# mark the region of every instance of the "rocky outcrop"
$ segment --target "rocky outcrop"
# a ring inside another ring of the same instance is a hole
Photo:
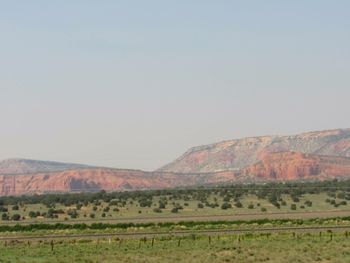
[[[147,172],[136,170],[125,170],[94,167],[83,165],[16,159],[6,160],[0,163],[0,196],[9,195],[36,194],[45,193],[95,191],[105,190],[109,191],[157,189],[199,185],[218,184],[232,182],[257,182],[303,180],[322,180],[334,178],[350,178],[350,128],[330,131],[314,132],[291,136],[267,136],[228,141],[194,148],[175,161],[154,172]]]
[[[303,180],[322,180],[336,178],[350,177],[350,158],[344,157],[324,156],[314,155],[292,152],[281,152],[277,153],[270,153],[263,157],[261,161],[245,169],[241,173],[241,177],[246,178],[254,178],[255,181],[280,181]]]
[[[237,171],[252,165],[259,161],[270,153],[277,152],[294,151],[309,154],[350,157],[350,129],[339,129],[337,130],[305,133],[300,135],[288,136],[270,136],[247,138],[236,140],[226,141],[214,144],[192,148],[182,156],[173,162],[159,169],[159,171],[166,171],[186,173],[211,172],[215,172],[225,170],[232,170]]]
[[[218,173],[198,174],[181,174],[162,172],[146,172],[134,170],[125,170],[102,168],[92,168],[88,169],[81,169],[56,172],[10,175],[0,175],[0,196],[31,194],[53,193],[76,192],[93,192],[103,190],[112,191],[135,190],[156,189],[171,188],[184,186],[210,184],[216,183],[233,182],[235,175],[229,172],[225,174]]]

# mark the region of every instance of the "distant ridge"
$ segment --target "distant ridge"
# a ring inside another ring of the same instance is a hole
[[[159,171],[178,172],[184,173],[203,172],[213,172],[225,170],[239,170],[254,164],[262,159],[266,155],[270,153],[291,151],[308,154],[350,157],[350,129],[338,129],[331,130],[311,132],[290,136],[270,136],[252,137],[240,139],[230,140],[202,146],[194,147],[189,150],[176,160],[160,168]]]
[[[31,194],[54,193],[96,191],[104,190],[113,191],[157,189],[229,183],[238,183],[307,180],[321,180],[350,178],[350,129],[331,130],[305,133],[291,136],[270,136],[254,137],[225,141],[208,145],[194,147],[173,162],[154,172],[147,172],[138,170],[97,167],[87,165],[23,159],[9,159],[0,162],[0,196]]]
[[[0,162],[0,174],[7,175],[29,174],[33,173],[50,172],[54,172],[68,170],[76,169],[93,168],[92,166],[86,165],[69,163],[65,163],[50,161],[42,161],[26,159],[14,158],[12,159],[7,159]]]

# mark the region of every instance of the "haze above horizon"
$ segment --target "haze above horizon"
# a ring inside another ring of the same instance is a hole
[[[244,137],[267,135],[287,135],[310,131],[349,127],[350,69],[350,18],[348,14],[350,1],[292,1],[288,2],[274,1],[137,1],[133,2],[111,1],[96,2],[79,0],[58,2],[36,1],[13,1],[3,4],[0,10],[0,28],[2,33],[0,44],[0,146],[0,160],[14,157],[146,170],[154,170],[176,158],[190,147]]]

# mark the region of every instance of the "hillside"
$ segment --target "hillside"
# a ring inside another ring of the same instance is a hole
[[[93,167],[91,166],[78,164],[64,163],[48,161],[42,161],[23,159],[8,159],[0,162],[0,175],[14,175],[27,174],[45,172],[54,172],[74,169],[91,168]]]
[[[252,165],[259,161],[266,155],[270,153],[290,151],[308,154],[336,156],[350,157],[350,129],[340,129],[327,131],[312,132],[291,136],[272,136],[256,137],[233,140],[202,146],[192,148],[179,158],[173,162],[159,169],[159,171],[166,171],[186,173],[211,172],[226,170],[239,170]]]
[[[336,130],[305,133],[300,135],[288,136],[270,136],[247,138],[222,142],[214,144],[192,148],[182,156],[173,162],[154,172],[146,172],[138,170],[129,170],[95,167],[85,165],[20,159],[11,159],[0,162],[0,196],[7,195],[17,195],[53,192],[98,191],[103,189],[109,191],[155,189],[214,184],[241,182],[289,181],[294,180],[321,180],[350,177],[350,129],[340,129]]]
[[[350,158],[345,157],[314,155],[292,152],[279,152],[277,153],[271,153],[263,157],[262,160],[251,166],[243,169],[240,176],[243,179],[252,179],[252,181],[281,181],[304,180],[324,180],[328,179],[350,177]]]
[[[18,195],[27,194],[58,193],[71,192],[94,192],[102,190],[111,191],[139,190],[171,188],[185,186],[211,184],[230,182],[235,182],[233,173],[182,174],[163,172],[147,172],[136,170],[125,170],[105,168],[83,168],[63,171],[49,172],[41,172],[28,174],[6,175],[0,175],[0,196]]]

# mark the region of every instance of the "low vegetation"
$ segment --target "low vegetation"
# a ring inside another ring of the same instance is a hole
[[[237,185],[206,188],[145,191],[84,193],[76,194],[51,194],[0,198],[0,235],[0,262],[202,262],[317,262],[350,262],[349,240],[350,218],[347,213],[350,199],[350,181],[334,181],[321,182]],[[248,216],[238,220],[219,220],[222,215]],[[312,218],[305,216],[321,210],[327,215],[323,218]],[[171,221],[170,218],[179,218],[199,216],[194,220]],[[345,216],[333,216],[335,211],[344,212]],[[276,213],[286,218],[267,217]],[[54,241],[55,235],[64,237]],[[292,218],[297,213],[301,218]],[[90,235],[97,237],[90,240]],[[117,222],[120,218],[125,220]]]
[[[164,263],[181,262],[207,263],[226,262],[283,262],[287,263],[298,262],[350,262],[349,236],[345,233],[324,232],[312,234],[308,233],[304,234],[287,233],[227,235],[223,236],[193,236],[182,237],[166,236],[161,238],[121,239],[117,238],[109,239],[87,240],[72,239],[68,240],[24,241],[0,242],[0,262],[7,262],[127,262],[160,262]]]
[[[299,183],[279,183],[221,186],[206,188],[161,190],[147,191],[108,192],[69,194],[50,194],[14,197],[0,197],[0,222],[35,221],[41,222],[52,221],[71,221],[92,220],[90,221],[127,218],[150,217],[196,216],[219,215],[252,214],[286,213],[297,212],[327,211],[346,210],[350,199],[350,181],[334,181]]]

